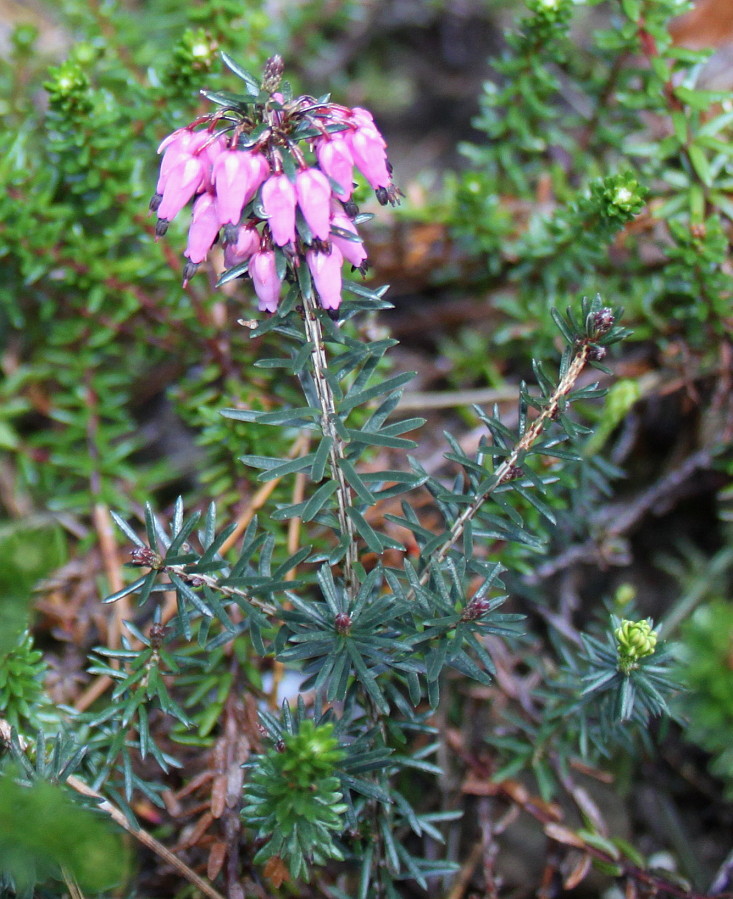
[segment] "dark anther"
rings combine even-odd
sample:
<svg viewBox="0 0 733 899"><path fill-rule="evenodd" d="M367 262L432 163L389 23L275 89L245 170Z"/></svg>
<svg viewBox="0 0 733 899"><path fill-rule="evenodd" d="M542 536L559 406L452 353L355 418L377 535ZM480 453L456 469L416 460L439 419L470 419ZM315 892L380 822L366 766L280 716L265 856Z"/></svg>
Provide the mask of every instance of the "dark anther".
<svg viewBox="0 0 733 899"><path fill-rule="evenodd" d="M156 192L152 197L149 204L149 208L150 212L157 212L158 209L162 201L162 194Z"/></svg>
<svg viewBox="0 0 733 899"><path fill-rule="evenodd" d="M189 261L184 267L183 272L183 286L185 287L191 279L196 273L199 267L198 263L193 263Z"/></svg>
<svg viewBox="0 0 733 899"><path fill-rule="evenodd" d="M159 218L156 223L155 229L155 233L156 237L163 237L167 232L169 225L169 221L165 219L161 219Z"/></svg>

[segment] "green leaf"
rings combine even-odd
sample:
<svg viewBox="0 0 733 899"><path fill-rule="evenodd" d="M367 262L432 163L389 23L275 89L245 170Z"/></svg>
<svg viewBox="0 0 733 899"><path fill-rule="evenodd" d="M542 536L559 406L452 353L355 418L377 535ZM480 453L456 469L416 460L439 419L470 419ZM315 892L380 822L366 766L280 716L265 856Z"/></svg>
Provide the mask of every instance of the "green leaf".
<svg viewBox="0 0 733 899"><path fill-rule="evenodd" d="M259 94L260 90L260 84L258 80L236 62L230 55L223 51L220 51L220 56L225 65L236 75L245 82L249 92L255 95Z"/></svg>
<svg viewBox="0 0 733 899"><path fill-rule="evenodd" d="M415 376L415 372L405 372L394 376L361 391L350 393L338 404L338 412L346 412L381 395L397 390L406 384Z"/></svg>
<svg viewBox="0 0 733 899"><path fill-rule="evenodd" d="M311 478L316 484L323 478L326 466L333 443L333 438L325 435L321 440L314 456L313 464L311 470Z"/></svg>
<svg viewBox="0 0 733 899"><path fill-rule="evenodd" d="M713 180L712 174L707 156L701 147L695 144L691 144L688 148L689 159L697 175L706 187L711 187Z"/></svg>
<svg viewBox="0 0 733 899"><path fill-rule="evenodd" d="M371 551L381 555L383 550L383 546L379 536L366 521L361 513L353 507L348 507L347 512L354 523L358 532Z"/></svg>
<svg viewBox="0 0 733 899"><path fill-rule="evenodd" d="M339 467L343 472L349 485L363 502L369 505L373 505L375 501L374 496L363 481L351 463L346 459L339 459Z"/></svg>

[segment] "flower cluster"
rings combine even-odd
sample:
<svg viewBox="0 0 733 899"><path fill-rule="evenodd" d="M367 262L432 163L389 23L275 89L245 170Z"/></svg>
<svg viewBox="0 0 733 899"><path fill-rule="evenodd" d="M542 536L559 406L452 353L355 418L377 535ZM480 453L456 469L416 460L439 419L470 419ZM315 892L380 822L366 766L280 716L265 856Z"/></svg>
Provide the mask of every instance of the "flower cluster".
<svg viewBox="0 0 733 899"><path fill-rule="evenodd" d="M285 278L313 285L322 308L335 311L341 303L341 274L344 261L364 273L366 269L366 253L356 227L358 209L352 201L354 168L362 174L382 204L398 202L398 192L393 183L384 140L367 109L347 107L305 96L290 99L277 90L283 67L278 56L268 61L261 87L225 56L225 60L253 92L245 95L207 94L221 109L173 132L162 141L158 152L163 154L158 183L150 208L159 215L155 234L164 235L171 220L193 199L193 208L185 256L184 285L221 237L227 276L250 276L262 311L276 312ZM300 270L304 265L310 277L306 283Z"/></svg>

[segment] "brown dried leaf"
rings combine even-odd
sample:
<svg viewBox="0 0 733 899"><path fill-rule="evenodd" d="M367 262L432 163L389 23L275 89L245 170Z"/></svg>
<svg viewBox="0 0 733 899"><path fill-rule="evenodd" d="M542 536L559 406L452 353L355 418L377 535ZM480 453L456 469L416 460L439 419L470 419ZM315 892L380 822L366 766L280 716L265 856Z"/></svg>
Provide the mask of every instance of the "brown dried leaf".
<svg viewBox="0 0 733 899"><path fill-rule="evenodd" d="M572 852L568 856L563 865L563 869L572 865L572 867L564 874L563 885L564 889L571 890L581 883L587 875L591 867L591 857L586 853L578 853Z"/></svg>
<svg viewBox="0 0 733 899"><path fill-rule="evenodd" d="M207 865L207 876L210 881L214 881L222 869L226 856L227 850L227 846L225 842L217 841L212 844L209 854Z"/></svg>
<svg viewBox="0 0 733 899"><path fill-rule="evenodd" d="M216 776L213 780L210 807L212 816L217 819L221 817L226 807L227 785L227 776L225 772Z"/></svg>
<svg viewBox="0 0 733 899"><path fill-rule="evenodd" d="M607 837L608 832L606 823L598 807L586 789L580 786L574 785L572 789L572 795L575 802L581 812L595 831Z"/></svg>
<svg viewBox="0 0 733 899"><path fill-rule="evenodd" d="M469 772L462 784L461 791L465 794L480 796L493 796L500 792L500 786L490 780L486 777L482 777L473 772Z"/></svg>
<svg viewBox="0 0 733 899"><path fill-rule="evenodd" d="M290 880L290 874L286 865L279 856L273 856L266 863L263 870L264 875L272 884L276 890L286 881Z"/></svg>
<svg viewBox="0 0 733 899"><path fill-rule="evenodd" d="M562 844L572 846L579 849L585 849L585 842L573 831L569 828L554 822L550 822L544 825L544 833L550 838Z"/></svg>

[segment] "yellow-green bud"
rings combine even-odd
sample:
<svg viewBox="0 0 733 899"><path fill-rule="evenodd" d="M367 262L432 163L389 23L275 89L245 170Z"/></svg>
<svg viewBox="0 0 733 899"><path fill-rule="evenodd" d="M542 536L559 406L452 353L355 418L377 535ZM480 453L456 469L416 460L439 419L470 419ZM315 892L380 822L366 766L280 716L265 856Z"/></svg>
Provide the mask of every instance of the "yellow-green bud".
<svg viewBox="0 0 733 899"><path fill-rule="evenodd" d="M617 643L617 648L620 670L627 672L637 665L638 660L654 653L658 637L649 620L635 621L624 619L614 632Z"/></svg>

